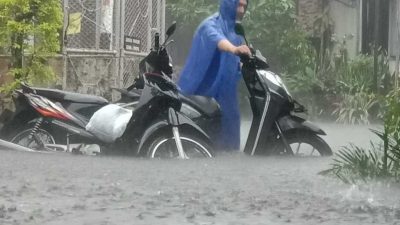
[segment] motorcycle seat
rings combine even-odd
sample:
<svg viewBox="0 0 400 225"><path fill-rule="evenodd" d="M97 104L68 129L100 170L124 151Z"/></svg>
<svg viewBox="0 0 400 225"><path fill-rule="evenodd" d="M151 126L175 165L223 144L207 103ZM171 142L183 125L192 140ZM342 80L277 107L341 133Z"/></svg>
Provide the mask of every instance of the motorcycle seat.
<svg viewBox="0 0 400 225"><path fill-rule="evenodd" d="M33 88L36 92L37 94L48 98L57 101L68 101L78 103L83 103L104 104L108 104L108 100L105 99L105 98L93 95L82 94L71 92L52 89L40 88Z"/></svg>
<svg viewBox="0 0 400 225"><path fill-rule="evenodd" d="M184 102L190 105L190 106L203 113L210 117L218 116L220 113L220 107L216 100L214 98L202 96L194 95L186 96L182 95L180 96L183 101Z"/></svg>

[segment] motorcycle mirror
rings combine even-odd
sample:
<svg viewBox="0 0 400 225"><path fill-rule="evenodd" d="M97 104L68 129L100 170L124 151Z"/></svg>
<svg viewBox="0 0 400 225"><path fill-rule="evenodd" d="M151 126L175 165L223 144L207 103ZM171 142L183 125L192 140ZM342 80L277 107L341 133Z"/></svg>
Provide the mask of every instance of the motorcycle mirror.
<svg viewBox="0 0 400 225"><path fill-rule="evenodd" d="M235 33L239 35L243 36L243 38L244 38L247 45L248 45L248 41L247 41L244 29L241 23L240 22L236 22L235 25Z"/></svg>
<svg viewBox="0 0 400 225"><path fill-rule="evenodd" d="M241 23L237 22L235 24L235 30L236 34L243 36L245 36L245 32L243 27Z"/></svg>
<svg viewBox="0 0 400 225"><path fill-rule="evenodd" d="M166 44L170 37L175 31L176 27L176 21L174 21L171 26L167 29L166 33L166 37L164 43L161 45L164 47L166 47ZM169 41L168 43L170 43Z"/></svg>
<svg viewBox="0 0 400 225"><path fill-rule="evenodd" d="M175 32L176 26L176 21L174 21L171 26L167 29L166 33L167 39Z"/></svg>

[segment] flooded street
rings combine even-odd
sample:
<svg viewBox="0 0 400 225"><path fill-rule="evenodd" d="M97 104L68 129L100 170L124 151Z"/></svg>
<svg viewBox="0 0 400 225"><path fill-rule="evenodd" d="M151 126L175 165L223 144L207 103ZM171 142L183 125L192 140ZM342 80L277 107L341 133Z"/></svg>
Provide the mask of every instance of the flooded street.
<svg viewBox="0 0 400 225"><path fill-rule="evenodd" d="M400 186L390 186L378 183L358 186L346 185L335 179L318 175L320 171L328 168L333 158L255 157L249 157L240 153L219 156L210 160L154 160L120 157L95 157L60 154L41 154L7 151L0 151L0 224L47 224L56 225L83 224L87 225L152 224L225 224L229 225L250 224L299 224L303 225L316 224L332 225L341 224L400 224ZM367 147L369 140L376 137L363 126L346 126L327 124L319 124L330 135L325 138L335 151L350 142Z"/></svg>

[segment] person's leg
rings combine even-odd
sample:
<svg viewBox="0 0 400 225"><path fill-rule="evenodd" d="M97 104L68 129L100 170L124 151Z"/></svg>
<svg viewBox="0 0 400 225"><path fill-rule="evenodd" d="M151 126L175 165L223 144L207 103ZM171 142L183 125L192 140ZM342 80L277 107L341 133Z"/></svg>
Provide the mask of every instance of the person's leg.
<svg viewBox="0 0 400 225"><path fill-rule="evenodd" d="M231 92L226 86L224 90L217 98L217 100L220 105L222 114L221 119L221 128L219 133L219 137L217 140L217 145L218 149L229 151L236 151L240 150L240 115L237 98L236 97L236 92L232 91Z"/></svg>
<svg viewBox="0 0 400 225"><path fill-rule="evenodd" d="M240 149L240 116L238 112L233 111L229 111L224 113L223 114L221 120L221 126L220 137L218 141L218 147L226 151L239 151Z"/></svg>

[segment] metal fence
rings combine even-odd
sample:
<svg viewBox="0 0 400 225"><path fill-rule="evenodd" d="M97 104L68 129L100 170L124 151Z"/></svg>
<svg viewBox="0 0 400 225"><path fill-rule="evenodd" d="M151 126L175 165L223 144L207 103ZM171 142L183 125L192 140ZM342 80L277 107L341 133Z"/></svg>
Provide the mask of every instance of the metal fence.
<svg viewBox="0 0 400 225"><path fill-rule="evenodd" d="M95 94L101 94L98 90L102 82L111 82L111 86L127 86L131 84L133 79L138 73L138 64L141 59L151 48L153 37L156 32L164 33L165 4L165 0L62 0L64 11L64 53L65 57L64 82L66 89L73 89L77 91L87 92Z"/></svg>

